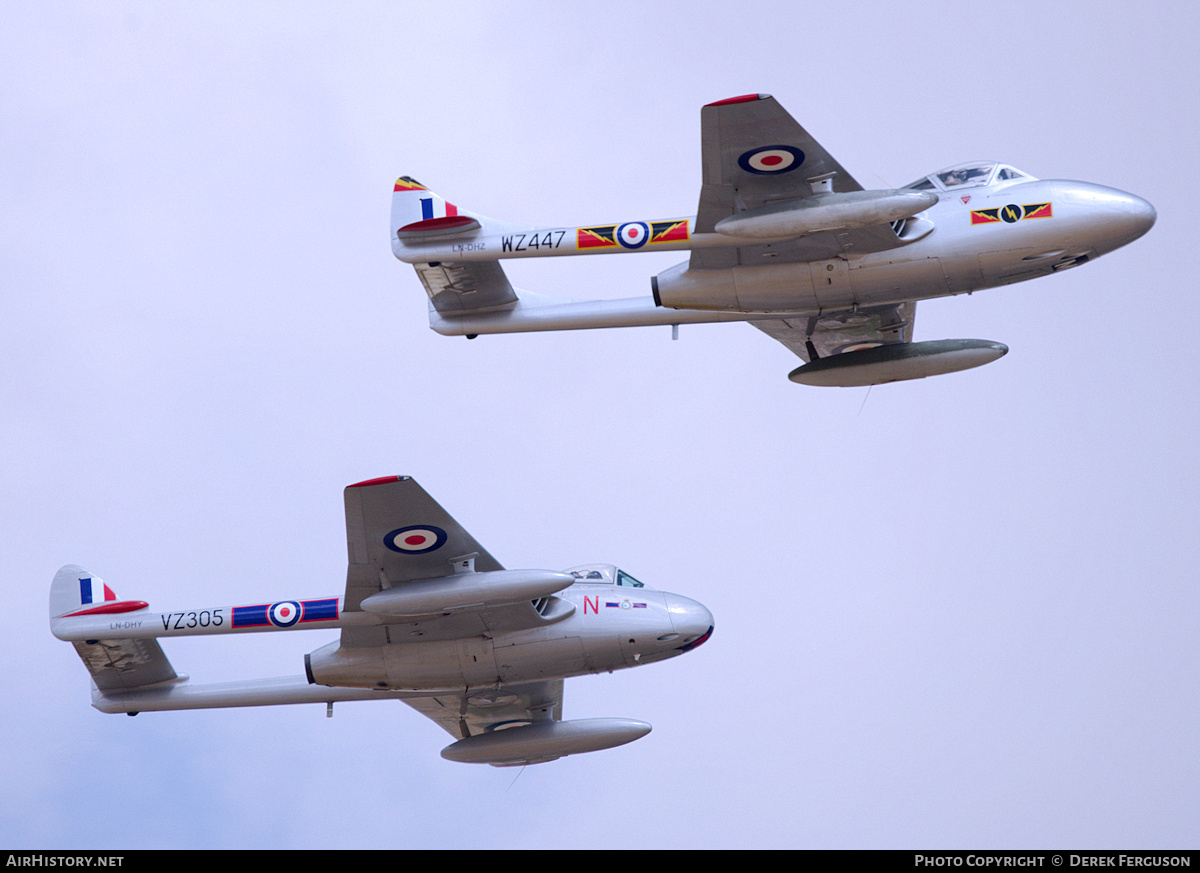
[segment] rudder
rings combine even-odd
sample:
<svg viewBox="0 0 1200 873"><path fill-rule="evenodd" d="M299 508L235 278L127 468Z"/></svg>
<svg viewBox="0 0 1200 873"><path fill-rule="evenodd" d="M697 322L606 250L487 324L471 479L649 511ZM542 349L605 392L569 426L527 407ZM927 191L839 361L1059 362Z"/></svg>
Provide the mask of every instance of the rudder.
<svg viewBox="0 0 1200 873"><path fill-rule="evenodd" d="M399 247L403 240L445 236L473 232L481 227L479 217L462 211L410 177L404 176L397 180L394 187L391 216L391 234L393 247Z"/></svg>

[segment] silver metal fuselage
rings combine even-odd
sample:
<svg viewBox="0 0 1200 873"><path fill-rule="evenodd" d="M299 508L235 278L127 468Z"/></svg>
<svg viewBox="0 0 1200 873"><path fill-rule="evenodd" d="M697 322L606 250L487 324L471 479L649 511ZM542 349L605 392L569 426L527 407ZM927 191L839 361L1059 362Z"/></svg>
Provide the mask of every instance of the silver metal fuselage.
<svg viewBox="0 0 1200 873"><path fill-rule="evenodd" d="M1155 208L1138 196L1096 184L1062 180L1030 180L941 192L939 203L914 217L895 248L860 254L840 248L836 230L801 238L812 243L813 259L774 263L770 244L719 233L690 234L686 241L659 243L636 251L690 250L737 245L758 253L759 262L742 262L725 269L693 269L685 262L655 277L656 296L615 300L513 306L501 311L449 315L430 310L431 327L439 333L452 335L745 320L818 314L822 312L948 296L1023 281L1081 264L1136 240L1155 223ZM502 232L482 234L467 241L393 242L396 257L411 263L486 261L512 258L626 252L622 247L576 249L572 243L577 228L504 228ZM531 247L530 240L553 242L562 237L564 245ZM993 220L980 220L985 210L1001 210ZM1040 213L1027 207L1044 206Z"/></svg>
<svg viewBox="0 0 1200 873"><path fill-rule="evenodd" d="M713 629L713 614L696 600L654 589L578 581L553 596L506 607L529 609L529 629L493 634L474 623L466 631L451 613L400 619L357 611L344 612L342 598L303 602L329 604L333 619L279 626L267 622L235 628L235 607L218 607L159 613L146 610L52 620L52 630L59 639L80 643L115 637L132 640L168 637L349 628L387 627L387 644L344 647L338 640L320 648L304 658L309 684L381 691L453 690L569 677L632 667L680 655L702 643ZM135 695L145 706L125 702L109 707L115 711L178 707L193 695L198 706L217 697L212 691L172 684L153 693L141 690ZM330 699L330 694L312 694L289 686L274 703ZM235 705L244 685L230 684L230 702L209 705Z"/></svg>
<svg viewBox="0 0 1200 873"><path fill-rule="evenodd" d="M425 621L390 625L388 645L348 648L335 641L305 658L309 680L321 685L407 691L458 690L570 677L631 667L680 655L704 641L713 628L712 614L702 604L682 596L646 588L632 589L612 585L577 582L543 607L544 626L493 636L486 634L429 639Z"/></svg>

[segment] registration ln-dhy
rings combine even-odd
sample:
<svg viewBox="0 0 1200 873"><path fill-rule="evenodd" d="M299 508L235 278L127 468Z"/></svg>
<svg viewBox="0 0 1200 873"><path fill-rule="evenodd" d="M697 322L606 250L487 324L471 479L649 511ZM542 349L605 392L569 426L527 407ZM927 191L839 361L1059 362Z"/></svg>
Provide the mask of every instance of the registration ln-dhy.
<svg viewBox="0 0 1200 873"><path fill-rule="evenodd" d="M564 678L649 664L689 652L710 638L714 621L708 609L690 598L651 589L611 564L586 565L565 571L505 569L410 477L387 477L354 484L344 491L349 562L344 596L164 612L152 611L144 600L121 600L102 580L78 565L62 566L52 582L49 606L51 631L60 639L72 642L92 678L92 706L109 713L313 703L367 700L400 700L437 723L456 739L441 752L449 760L505 766L545 762L571 754L606 749L636 740L651 731L649 723L627 718L562 719ZM340 638L304 656L305 676L196 686L173 669L156 639L161 637L306 630L340 628Z"/></svg>

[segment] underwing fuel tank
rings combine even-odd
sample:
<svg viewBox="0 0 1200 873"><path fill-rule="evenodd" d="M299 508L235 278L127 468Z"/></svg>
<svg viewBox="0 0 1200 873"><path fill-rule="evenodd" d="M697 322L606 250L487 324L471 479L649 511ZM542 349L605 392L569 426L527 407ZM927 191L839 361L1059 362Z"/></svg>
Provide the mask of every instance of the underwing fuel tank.
<svg viewBox="0 0 1200 873"><path fill-rule="evenodd" d="M915 379L973 368L996 360L1008 352L1006 345L996 342L969 338L883 345L815 359L791 372L788 378L794 382L813 386L858 387Z"/></svg>
<svg viewBox="0 0 1200 873"><path fill-rule="evenodd" d="M572 754L602 750L629 743L648 734L652 729L650 724L628 718L601 718L535 723L483 733L460 740L442 750L441 756L448 760L467 763L487 763L496 766L509 766L543 762Z"/></svg>
<svg viewBox="0 0 1200 873"><path fill-rule="evenodd" d="M576 579L568 573L544 570L502 570L496 571L465 573L412 582L383 590L364 599L361 603L362 610L378 615L399 616L416 616L469 608L494 607L527 600L533 600L554 594L572 585Z"/></svg>
<svg viewBox="0 0 1200 873"><path fill-rule="evenodd" d="M736 213L716 223L715 231L733 237L757 239L783 239L828 230L859 228L907 219L937 204L939 195L927 192L892 190L816 194L800 199L772 203Z"/></svg>

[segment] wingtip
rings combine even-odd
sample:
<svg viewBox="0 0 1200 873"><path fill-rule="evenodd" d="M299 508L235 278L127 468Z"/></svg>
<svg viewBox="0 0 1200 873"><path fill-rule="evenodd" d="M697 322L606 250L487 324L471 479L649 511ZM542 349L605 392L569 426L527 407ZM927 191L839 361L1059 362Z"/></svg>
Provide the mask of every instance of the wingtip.
<svg viewBox="0 0 1200 873"><path fill-rule="evenodd" d="M772 95L753 93L725 99L706 104L706 107L712 107L742 103L751 102L768 98Z"/></svg>
<svg viewBox="0 0 1200 873"><path fill-rule="evenodd" d="M365 487L396 482L408 477L394 475L392 476L379 477L351 484L346 488L352 488Z"/></svg>

